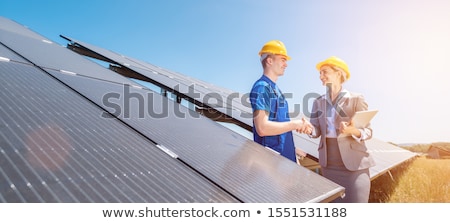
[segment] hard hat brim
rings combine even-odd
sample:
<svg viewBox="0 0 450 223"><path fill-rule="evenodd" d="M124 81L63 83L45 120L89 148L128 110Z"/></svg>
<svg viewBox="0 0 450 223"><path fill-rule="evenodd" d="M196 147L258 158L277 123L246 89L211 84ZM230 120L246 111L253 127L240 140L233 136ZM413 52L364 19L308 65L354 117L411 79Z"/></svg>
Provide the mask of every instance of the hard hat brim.
<svg viewBox="0 0 450 223"><path fill-rule="evenodd" d="M267 56L268 55L270 54L275 55L285 56L286 58L286 60L291 60L291 57L286 54L279 54L264 52L263 53L261 52L259 53L261 60L261 61L265 59ZM265 56L264 57L264 58L261 57Z"/></svg>
<svg viewBox="0 0 450 223"><path fill-rule="evenodd" d="M342 69L346 74L346 79L347 81L350 77L350 71L349 73L348 68L342 67L342 65L335 63L326 60L326 61L319 62L316 66L316 68L319 72L321 68L322 67L326 65L331 66L336 66Z"/></svg>

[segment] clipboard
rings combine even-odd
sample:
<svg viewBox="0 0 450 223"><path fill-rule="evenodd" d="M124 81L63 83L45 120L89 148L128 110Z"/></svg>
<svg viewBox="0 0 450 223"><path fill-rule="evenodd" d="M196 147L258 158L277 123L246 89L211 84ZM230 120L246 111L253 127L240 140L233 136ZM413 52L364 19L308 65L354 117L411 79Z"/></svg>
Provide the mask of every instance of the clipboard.
<svg viewBox="0 0 450 223"><path fill-rule="evenodd" d="M366 111L361 111L355 112L354 116L352 118L353 123L356 128L363 128L367 127L370 122L373 118L378 112L378 110L368 110Z"/></svg>
<svg viewBox="0 0 450 223"><path fill-rule="evenodd" d="M353 124L356 128L366 128L369 124L370 122L373 118L378 112L378 110L367 110L365 111L361 111L355 112L355 113L352 118ZM341 133L338 137L343 137L350 136L350 134L345 134Z"/></svg>

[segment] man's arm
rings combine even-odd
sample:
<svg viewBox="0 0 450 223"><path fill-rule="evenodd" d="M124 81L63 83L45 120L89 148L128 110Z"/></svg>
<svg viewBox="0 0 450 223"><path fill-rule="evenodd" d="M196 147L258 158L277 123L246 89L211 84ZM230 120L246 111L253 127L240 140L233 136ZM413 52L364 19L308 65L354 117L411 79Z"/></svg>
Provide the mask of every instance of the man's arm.
<svg viewBox="0 0 450 223"><path fill-rule="evenodd" d="M279 135L286 132L294 130L301 132L306 132L310 126L305 124L304 120L293 120L286 122L280 122L270 121L268 112L264 110L256 110L253 114L254 121L256 132L257 130L258 135L263 136L268 136Z"/></svg>

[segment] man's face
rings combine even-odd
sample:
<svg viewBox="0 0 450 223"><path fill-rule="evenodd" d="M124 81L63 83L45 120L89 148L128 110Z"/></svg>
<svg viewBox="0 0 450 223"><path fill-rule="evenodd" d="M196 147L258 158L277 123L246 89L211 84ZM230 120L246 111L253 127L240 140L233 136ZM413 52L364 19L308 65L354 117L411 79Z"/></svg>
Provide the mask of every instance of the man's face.
<svg viewBox="0 0 450 223"><path fill-rule="evenodd" d="M287 64L287 60L286 56L280 55L274 55L271 57L273 61L272 62L272 68L274 72L280 76L283 75L285 70L288 65Z"/></svg>

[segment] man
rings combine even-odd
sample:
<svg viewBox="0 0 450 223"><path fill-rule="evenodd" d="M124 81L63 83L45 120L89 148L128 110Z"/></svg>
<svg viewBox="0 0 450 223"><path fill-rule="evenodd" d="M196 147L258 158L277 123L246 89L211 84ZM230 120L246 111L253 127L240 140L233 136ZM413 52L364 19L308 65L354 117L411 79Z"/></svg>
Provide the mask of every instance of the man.
<svg viewBox="0 0 450 223"><path fill-rule="evenodd" d="M301 156L306 156L306 153L299 149L295 148L292 131L295 130L302 133L310 134L312 130L312 125L304 119L300 120L290 120L289 113L288 104L283 94L276 84L279 77L283 75L287 65L287 60L291 60L287 53L286 48L282 42L277 40L271 40L264 45L259 53L261 62L263 67L263 75L253 85L250 95L250 99L253 111L253 129L254 141L262 145L270 148L278 152L285 157L297 163L296 152Z"/></svg>

